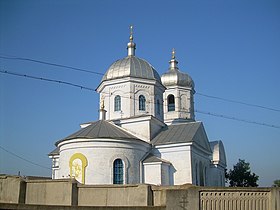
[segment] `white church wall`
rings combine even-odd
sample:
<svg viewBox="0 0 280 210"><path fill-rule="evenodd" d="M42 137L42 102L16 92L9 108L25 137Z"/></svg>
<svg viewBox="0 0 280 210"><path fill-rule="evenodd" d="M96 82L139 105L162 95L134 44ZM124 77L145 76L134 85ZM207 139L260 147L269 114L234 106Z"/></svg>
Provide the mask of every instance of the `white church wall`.
<svg viewBox="0 0 280 210"><path fill-rule="evenodd" d="M153 92L153 86L145 84L138 84L133 83L134 87L133 86L134 90L134 110L135 116L136 116L155 113L151 102L155 101L154 100L152 92ZM146 101L145 104L145 110L139 110L139 98L142 94L144 96Z"/></svg>
<svg viewBox="0 0 280 210"><path fill-rule="evenodd" d="M169 181L170 185L178 185L182 184L191 183L192 182L191 171L191 160L190 145L187 143L183 143L179 144L173 144L156 146L157 151L154 152L155 155L161 158L170 162L171 163L169 175Z"/></svg>
<svg viewBox="0 0 280 210"><path fill-rule="evenodd" d="M54 158L53 156L52 163L52 179L56 179L54 178L58 177L59 167L59 156L55 156Z"/></svg>
<svg viewBox="0 0 280 210"><path fill-rule="evenodd" d="M143 118L137 118L129 119L128 122L121 120L121 127L124 128L133 134L137 137L144 140L148 142L150 141L150 126L149 119L146 119L146 116L143 120Z"/></svg>
<svg viewBox="0 0 280 210"><path fill-rule="evenodd" d="M130 140L126 141L126 140L98 139L91 140L83 139L75 140L71 141L63 142L59 145L60 147L60 168L58 178L65 178L70 176L69 160L75 153L80 153L86 157L87 161L87 165L85 168L85 184L113 184L113 163L115 159L119 158L123 160L124 166L124 183L129 184L140 183L140 172L139 163L142 157L146 154L149 149L150 145L144 142L137 141L133 142Z"/></svg>
<svg viewBox="0 0 280 210"><path fill-rule="evenodd" d="M148 142L154 137L165 124L162 122L151 116L138 116L140 117L136 117L128 119L121 119L117 121L116 119L115 123L117 124L128 131L132 134L139 138Z"/></svg>
<svg viewBox="0 0 280 210"><path fill-rule="evenodd" d="M153 162L149 163L145 163L143 164L144 168L144 182L145 184L164 185L169 185L169 175L170 177L169 170L169 166L170 164L162 162Z"/></svg>
<svg viewBox="0 0 280 210"><path fill-rule="evenodd" d="M144 166L144 183L147 184L161 185L161 164L159 163L145 163L143 164Z"/></svg>
<svg viewBox="0 0 280 210"><path fill-rule="evenodd" d="M170 164L164 163L162 163L161 172L161 185L170 185L170 174L169 167L170 169Z"/></svg>
<svg viewBox="0 0 280 210"><path fill-rule="evenodd" d="M178 118L178 102L177 93L178 91L173 88L170 88L170 87L166 90L165 91L163 95L164 101L164 121L172 119L174 119ZM169 95L174 95L175 103L175 110L173 111L168 111L168 101L167 99Z"/></svg>
<svg viewBox="0 0 280 210"><path fill-rule="evenodd" d="M212 186L211 173L210 167L211 161L208 154L196 148L192 147L192 162L191 160L192 168L192 180L193 184L201 186Z"/></svg>
<svg viewBox="0 0 280 210"><path fill-rule="evenodd" d="M159 112L157 109L157 100L158 100L163 103L163 96L164 88L163 86L158 84L158 82L138 78L140 79L133 79L133 82L131 83L133 87L131 90L134 94L135 104L134 108L135 116L143 115L144 114L151 115L162 121L163 121L163 114L162 103ZM144 111L140 111L139 108L139 97L140 95L144 95L146 99L146 110Z"/></svg>
<svg viewBox="0 0 280 210"><path fill-rule="evenodd" d="M163 122L164 120L164 112L163 101L164 103L163 98L163 93L164 91L161 86L155 86L154 95L155 95L155 99L153 104L155 111L155 117L161 121ZM158 104L159 101L159 106Z"/></svg>
<svg viewBox="0 0 280 210"><path fill-rule="evenodd" d="M130 91L130 87L129 84L128 84L123 81L118 81L121 83L114 84L116 85L106 86L102 92L100 101L102 100L102 96L106 98L104 100L105 110L107 111L106 115L106 119L113 119L126 118L131 116L131 110L130 108L131 100L129 96ZM118 94L121 98L121 106L119 111L115 111L115 98Z"/></svg>
<svg viewBox="0 0 280 210"><path fill-rule="evenodd" d="M164 123L155 119L152 119L150 125L150 139L153 139L159 132L162 128L166 126Z"/></svg>
<svg viewBox="0 0 280 210"><path fill-rule="evenodd" d="M212 164L211 165L209 169L209 186L225 186L225 169L222 167L218 165Z"/></svg>
<svg viewBox="0 0 280 210"><path fill-rule="evenodd" d="M170 124L170 120L171 121L175 119L194 119L193 104L193 98L192 89L190 88L175 86L171 86L173 87L168 87L168 88L164 93L164 119L166 123ZM175 103L175 111L168 111L168 103L167 99L169 95L174 95Z"/></svg>

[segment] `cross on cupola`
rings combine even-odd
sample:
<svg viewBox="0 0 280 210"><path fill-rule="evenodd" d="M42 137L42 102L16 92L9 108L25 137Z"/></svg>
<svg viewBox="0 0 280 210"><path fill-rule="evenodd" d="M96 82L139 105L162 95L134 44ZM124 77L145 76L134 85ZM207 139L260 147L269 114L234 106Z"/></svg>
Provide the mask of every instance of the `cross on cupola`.
<svg viewBox="0 0 280 210"><path fill-rule="evenodd" d="M178 61L176 59L175 54L175 50L173 47L172 52L172 59L169 61L170 65L169 70L178 70L177 63L178 65Z"/></svg>
<svg viewBox="0 0 280 210"><path fill-rule="evenodd" d="M127 44L128 56L135 56L135 53L136 45L133 41L133 27L131 24L130 29L130 38L129 36L130 42Z"/></svg>

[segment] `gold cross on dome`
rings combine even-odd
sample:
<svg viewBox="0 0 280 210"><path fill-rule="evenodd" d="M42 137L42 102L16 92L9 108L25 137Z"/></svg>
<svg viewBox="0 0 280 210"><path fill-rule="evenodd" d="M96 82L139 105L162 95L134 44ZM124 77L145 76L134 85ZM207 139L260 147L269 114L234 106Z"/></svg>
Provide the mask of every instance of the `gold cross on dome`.
<svg viewBox="0 0 280 210"><path fill-rule="evenodd" d="M175 59L175 48L173 48L172 51L172 59Z"/></svg>
<svg viewBox="0 0 280 210"><path fill-rule="evenodd" d="M130 39L132 42L133 38L133 25L130 25Z"/></svg>

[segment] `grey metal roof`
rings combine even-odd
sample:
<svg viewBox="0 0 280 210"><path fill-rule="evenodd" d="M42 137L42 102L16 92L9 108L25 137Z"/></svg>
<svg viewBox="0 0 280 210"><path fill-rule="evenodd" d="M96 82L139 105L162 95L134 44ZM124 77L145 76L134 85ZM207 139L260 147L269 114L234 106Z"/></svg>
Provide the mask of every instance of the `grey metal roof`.
<svg viewBox="0 0 280 210"><path fill-rule="evenodd" d="M161 83L161 80L159 75L152 65L143 59L139 58L135 56L128 56L124 58L119 60L118 60L111 65L105 74L102 79L102 81L108 80L125 77L129 76L132 77L156 80Z"/></svg>
<svg viewBox="0 0 280 210"><path fill-rule="evenodd" d="M117 125L113 125L113 124L107 121L101 120L99 120L84 128L83 128L67 137L57 142L56 141L56 145L63 141L72 139L81 138L91 139L100 138L120 139L128 139L139 140L138 138L131 134L118 127Z"/></svg>
<svg viewBox="0 0 280 210"><path fill-rule="evenodd" d="M207 136L202 123L200 122L190 122L188 123L176 124L167 126L161 129L160 133L153 139L152 139L151 143L154 145L177 144L176 143L188 143L194 142L196 143L205 149L209 151L211 151L211 150Z"/></svg>
<svg viewBox="0 0 280 210"><path fill-rule="evenodd" d="M48 154L49 156L58 155L59 155L59 149L57 146L53 151Z"/></svg>
<svg viewBox="0 0 280 210"><path fill-rule="evenodd" d="M151 154L147 156L143 162L143 163L147 163L160 162L169 163L171 162L162 159Z"/></svg>

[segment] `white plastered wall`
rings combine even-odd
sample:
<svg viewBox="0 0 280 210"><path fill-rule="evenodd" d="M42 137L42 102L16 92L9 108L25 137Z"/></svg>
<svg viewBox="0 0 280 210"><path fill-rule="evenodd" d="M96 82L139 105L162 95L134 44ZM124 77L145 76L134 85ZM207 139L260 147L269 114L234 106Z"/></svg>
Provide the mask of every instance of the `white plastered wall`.
<svg viewBox="0 0 280 210"><path fill-rule="evenodd" d="M171 164L169 168L169 181L170 185L179 185L183 184L190 183L192 182L191 169L191 160L190 145L187 143L183 143L181 144L171 144L167 145L155 146L155 151L153 152L155 156L159 157L170 162Z"/></svg>
<svg viewBox="0 0 280 210"><path fill-rule="evenodd" d="M171 86L173 87L168 87L165 91L163 95L164 101L164 121L169 122L170 120L179 119L186 119L193 120L194 118L194 106L192 89L191 88L187 88L176 86ZM169 95L174 95L175 103L175 111L168 111L168 101L167 99Z"/></svg>
<svg viewBox="0 0 280 210"><path fill-rule="evenodd" d="M212 186L211 173L211 168L210 170L211 162L210 157L208 153L206 153L203 151L196 148L192 147L192 184L196 185L211 186Z"/></svg>
<svg viewBox="0 0 280 210"><path fill-rule="evenodd" d="M145 184L164 185L169 185L169 178L170 174L169 169L170 165L169 163L159 162L153 162L149 163L145 163L143 164L144 172L144 182Z"/></svg>

